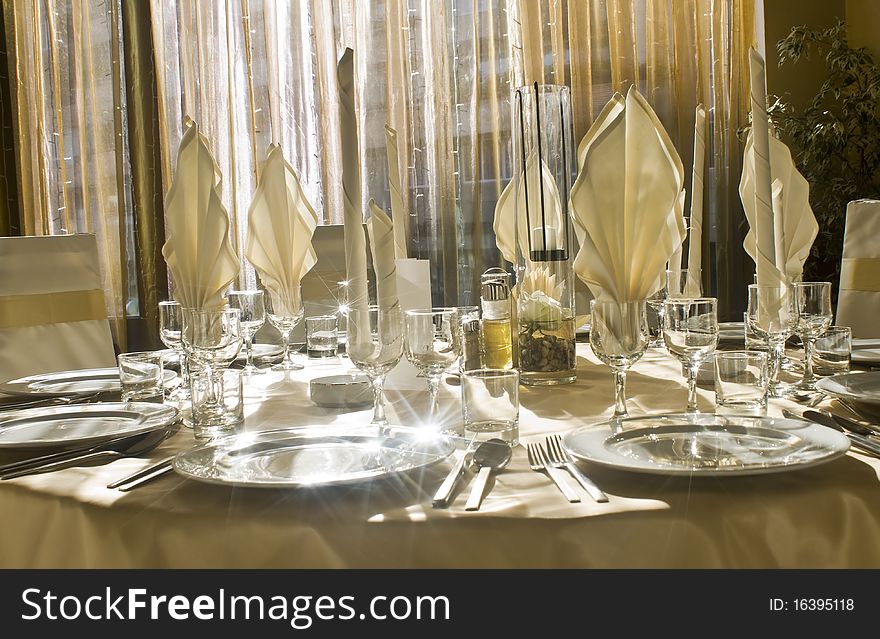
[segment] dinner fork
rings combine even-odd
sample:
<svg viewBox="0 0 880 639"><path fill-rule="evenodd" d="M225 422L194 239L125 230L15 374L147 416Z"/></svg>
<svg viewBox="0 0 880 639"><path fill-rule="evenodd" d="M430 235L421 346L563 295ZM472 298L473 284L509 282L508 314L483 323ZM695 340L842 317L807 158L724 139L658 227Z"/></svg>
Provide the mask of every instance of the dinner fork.
<svg viewBox="0 0 880 639"><path fill-rule="evenodd" d="M547 457L547 453L540 444L532 443L527 443L527 452L529 463L531 470L538 472L546 472L547 474L560 490L570 503L574 503L581 502L580 498L566 481L564 473L550 465Z"/></svg>
<svg viewBox="0 0 880 639"><path fill-rule="evenodd" d="M555 434L546 437L546 441L550 464L555 467L567 470L596 502L608 502L608 498L606 494L573 463L568 453L563 449L560 436Z"/></svg>

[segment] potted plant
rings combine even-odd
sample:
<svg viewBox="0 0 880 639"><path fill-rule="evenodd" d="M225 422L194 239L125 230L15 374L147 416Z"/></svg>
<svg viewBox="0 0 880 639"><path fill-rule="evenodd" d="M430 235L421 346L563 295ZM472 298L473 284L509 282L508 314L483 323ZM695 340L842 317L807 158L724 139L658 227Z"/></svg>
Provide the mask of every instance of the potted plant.
<svg viewBox="0 0 880 639"><path fill-rule="evenodd" d="M777 132L790 146L798 169L810 183L810 202L819 225L819 232L804 270L804 281L831 281L836 291L839 278L846 207L849 201L862 198L880 199L880 69L867 49L849 47L845 23L839 20L835 26L818 31L804 26L793 27L791 33L777 44L780 66L816 54L824 57L827 76L818 92L801 113L777 95L767 111Z"/></svg>

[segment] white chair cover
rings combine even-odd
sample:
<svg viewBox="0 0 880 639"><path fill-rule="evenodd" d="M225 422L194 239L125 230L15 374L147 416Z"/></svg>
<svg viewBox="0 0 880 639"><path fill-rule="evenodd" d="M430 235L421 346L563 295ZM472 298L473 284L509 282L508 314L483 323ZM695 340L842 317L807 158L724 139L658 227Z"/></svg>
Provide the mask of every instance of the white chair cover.
<svg viewBox="0 0 880 639"><path fill-rule="evenodd" d="M114 349L103 292L95 235L78 234L72 235L0 238L0 379L7 380L38 373L97 367L112 367L116 365Z"/></svg>
<svg viewBox="0 0 880 639"><path fill-rule="evenodd" d="M880 337L880 200L863 200L849 201L846 217L836 324L851 327L853 338L871 338Z"/></svg>

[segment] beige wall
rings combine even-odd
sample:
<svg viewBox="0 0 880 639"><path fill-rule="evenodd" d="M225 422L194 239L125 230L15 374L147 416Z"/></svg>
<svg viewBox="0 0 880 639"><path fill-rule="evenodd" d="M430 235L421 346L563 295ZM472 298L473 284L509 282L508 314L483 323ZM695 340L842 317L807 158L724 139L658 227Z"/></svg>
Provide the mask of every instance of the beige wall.
<svg viewBox="0 0 880 639"><path fill-rule="evenodd" d="M845 4L848 35L851 46L858 47L865 47L873 54L875 61L880 62L880 0L846 0Z"/></svg>

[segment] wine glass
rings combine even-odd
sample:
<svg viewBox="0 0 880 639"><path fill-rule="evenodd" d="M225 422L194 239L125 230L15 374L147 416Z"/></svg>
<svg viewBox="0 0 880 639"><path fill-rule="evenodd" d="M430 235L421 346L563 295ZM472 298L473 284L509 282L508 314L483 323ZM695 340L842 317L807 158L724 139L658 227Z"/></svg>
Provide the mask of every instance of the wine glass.
<svg viewBox="0 0 880 639"><path fill-rule="evenodd" d="M172 399L185 400L189 398L189 373L186 353L182 340L183 321L182 308L178 301L163 301L158 303L159 313L160 339L164 345L177 353L180 365L181 382L171 395Z"/></svg>
<svg viewBox="0 0 880 639"><path fill-rule="evenodd" d="M662 333L663 325L663 305L667 296L667 289L665 285L646 300L647 309L651 309L648 318L648 326L650 339L648 347L660 347L664 346ZM656 321L656 329L653 322Z"/></svg>
<svg viewBox="0 0 880 639"><path fill-rule="evenodd" d="M401 311L397 305L387 310L375 306L368 307L353 307L349 310L348 321L348 347L349 356L353 364L370 378L374 397L374 410L371 424L384 429L388 422L385 413L384 381L386 376L399 362L402 356L404 342Z"/></svg>
<svg viewBox="0 0 880 639"><path fill-rule="evenodd" d="M668 299L664 304L664 341L669 352L677 358L686 368L688 388L687 413L698 413L696 387L698 374L701 363L714 352L718 342L717 300L713 298Z"/></svg>
<svg viewBox="0 0 880 639"><path fill-rule="evenodd" d="M246 366L241 370L243 374L251 375L265 373L265 370L259 368L253 364L253 339L257 331L265 324L266 318L264 299L264 292L260 290L244 290L240 291L231 291L226 295L230 307L239 309L240 313L241 329L246 351Z"/></svg>
<svg viewBox="0 0 880 639"><path fill-rule="evenodd" d="M456 328L457 311L453 308L434 308L430 309L409 310L405 312L405 337L404 346L407 359L426 377L430 396L430 424L436 425L439 403L439 387L441 376L457 361L461 351L461 345Z"/></svg>
<svg viewBox="0 0 880 639"><path fill-rule="evenodd" d="M799 282L794 284L794 303L796 319L795 329L803 342L805 351L803 376L796 388L803 391L816 391L816 379L813 372L812 360L815 343L817 338L824 334L831 324L833 317L831 302L831 284L827 282Z"/></svg>
<svg viewBox="0 0 880 639"><path fill-rule="evenodd" d="M615 397L614 419L618 420L627 416L625 389L627 370L643 356L648 346L649 337L645 301L624 302L591 300L591 322L589 339L593 351L597 358L612 369L614 375Z"/></svg>
<svg viewBox="0 0 880 639"><path fill-rule="evenodd" d="M272 370L288 372L304 369L303 365L297 363L292 360L290 353L290 337L291 333L304 316L304 310L300 288L298 285L293 295L287 295L287 299L283 299L270 292L265 301L267 317L271 325L275 327L281 334L283 347L283 357L281 362L272 366Z"/></svg>
<svg viewBox="0 0 880 639"><path fill-rule="evenodd" d="M796 314L790 289L784 284L765 286L753 284L748 286L747 324L749 329L760 339L766 339L769 356L769 375L768 392L771 397L783 397L789 392L789 386L780 380L779 377L785 342L792 333L796 322Z"/></svg>

